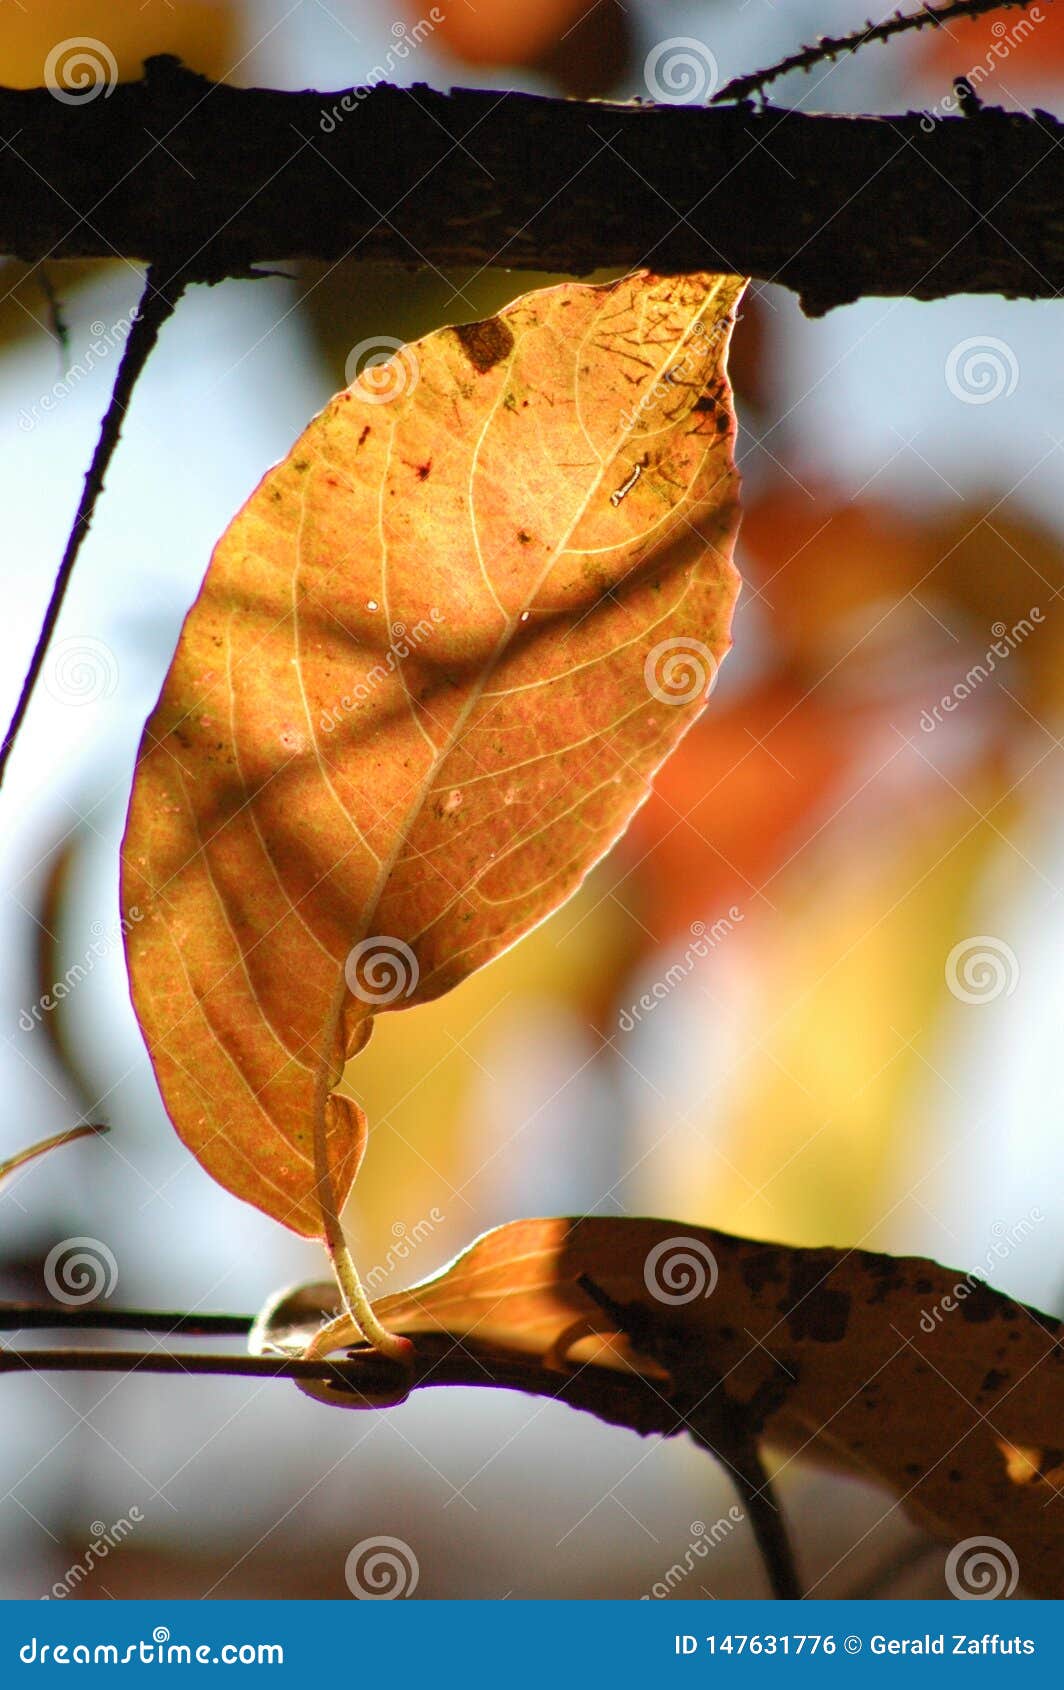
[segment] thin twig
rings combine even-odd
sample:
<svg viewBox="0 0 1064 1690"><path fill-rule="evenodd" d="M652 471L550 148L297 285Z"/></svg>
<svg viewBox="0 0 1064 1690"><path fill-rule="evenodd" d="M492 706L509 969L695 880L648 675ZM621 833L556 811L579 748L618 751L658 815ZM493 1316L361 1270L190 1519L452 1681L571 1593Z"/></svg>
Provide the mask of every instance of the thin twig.
<svg viewBox="0 0 1064 1690"><path fill-rule="evenodd" d="M102 1136L110 1129L103 1123L82 1123L72 1128L61 1131L18 1152L0 1162L0 1182L26 1164L53 1149L64 1146L89 1136Z"/></svg>
<svg viewBox="0 0 1064 1690"><path fill-rule="evenodd" d="M884 43L901 33L930 26L941 27L950 21L971 19L992 11L1027 7L1032 0L952 0L942 7L923 6L917 13L895 15L878 23L868 22L864 28L842 37L820 37L815 45L802 48L767 69L735 78L712 96L711 104L740 101L763 92L768 85L794 70L808 71L818 64L844 53L854 53L864 46L874 42Z"/></svg>
<svg viewBox="0 0 1064 1690"><path fill-rule="evenodd" d="M0 1305L0 1331L28 1331L42 1329L133 1331L160 1335L204 1336L247 1335L253 1323L251 1316L241 1315L121 1310L95 1307L71 1308L60 1305L45 1307L6 1303Z"/></svg>
<svg viewBox="0 0 1064 1690"><path fill-rule="evenodd" d="M707 1366L701 1362L695 1406L686 1413L683 1388L684 1344L674 1347L667 1331L640 1305L621 1305L587 1274L580 1274L578 1284L628 1338L634 1348L667 1368L672 1381L666 1394L676 1408L678 1421L699 1447L712 1454L734 1486L742 1501L775 1598L783 1600L799 1600L803 1594L783 1513L776 1501L771 1480L764 1468L758 1445L761 1417L757 1404L739 1403L729 1396L720 1378L706 1391Z"/></svg>
<svg viewBox="0 0 1064 1690"><path fill-rule="evenodd" d="M0 1372L104 1372L185 1375L243 1376L325 1382L333 1389L327 1399L335 1406L359 1409L389 1406L415 1389L455 1386L516 1390L561 1402L641 1434L675 1435L686 1428L665 1398L639 1376L593 1365L561 1374L536 1356L500 1350L443 1333L418 1335L408 1365L390 1362L375 1349L357 1349L341 1360L235 1354L127 1350L103 1348L44 1347L15 1350L0 1347ZM66 1311L83 1330L97 1323L117 1329L121 1322L141 1330L194 1333L195 1326L182 1323L230 1322L245 1332L252 1323L244 1316L151 1315L135 1311ZM52 1309L32 1310L6 1305L0 1326L16 1329L52 1325Z"/></svg>
<svg viewBox="0 0 1064 1690"><path fill-rule="evenodd" d="M775 1499L771 1480L764 1467L755 1439L744 1437L737 1441L734 1436L729 1439L725 1462L711 1439L694 1426L689 1426L690 1435L695 1443L716 1457L725 1468L742 1502L774 1596L778 1600L802 1600L803 1594L785 1518Z"/></svg>
<svg viewBox="0 0 1064 1690"><path fill-rule="evenodd" d="M69 356L70 343L68 326L63 314L62 303L46 269L43 264L37 272L37 282L48 308L50 327L62 356Z"/></svg>
<svg viewBox="0 0 1064 1690"><path fill-rule="evenodd" d="M348 1362L215 1354L178 1354L165 1352L43 1347L24 1351L0 1350L0 1372L104 1372L182 1375L246 1376L260 1378L331 1379L349 1391L359 1392L367 1377L365 1367L354 1369Z"/></svg>
<svg viewBox="0 0 1064 1690"><path fill-rule="evenodd" d="M120 436L122 423L137 381L155 345L161 327L173 311L185 285L181 278L164 282L153 265L148 269L145 285L124 349L84 486L39 635L11 722L0 749L0 785L3 779L14 743L27 711L55 629L80 548L88 532L105 476Z"/></svg>

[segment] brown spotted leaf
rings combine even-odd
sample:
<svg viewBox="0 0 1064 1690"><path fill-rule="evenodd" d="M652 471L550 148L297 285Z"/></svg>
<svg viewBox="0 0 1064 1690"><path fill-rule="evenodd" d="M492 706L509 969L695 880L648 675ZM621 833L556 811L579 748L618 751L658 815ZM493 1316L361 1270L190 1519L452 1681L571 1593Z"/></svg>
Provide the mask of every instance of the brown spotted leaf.
<svg viewBox="0 0 1064 1690"><path fill-rule="evenodd" d="M665 1220L592 1217L520 1220L486 1234L433 1279L376 1302L376 1313L391 1330L425 1342L446 1334L443 1363L455 1352L470 1358L466 1382L475 1385L482 1370L546 1395L568 1397L566 1379L580 1387L579 1404L643 1429L669 1429L669 1416L704 1434L708 1419L739 1424L772 1446L882 1483L929 1532L954 1544L991 1536L1003 1543L982 1569L973 1561L969 1573L1014 1583L1012 1558L1027 1590L1064 1596L1064 1345L1064 1326L958 1270L915 1258L895 1258L859 1250L805 1249L765 1244ZM336 1289L322 1285L287 1294L260 1318L253 1343L259 1353L302 1347L336 1304ZM634 1369L645 1377L648 1402L625 1409L610 1381ZM427 1367L423 1383L444 1382L438 1360Z"/></svg>
<svg viewBox="0 0 1064 1690"><path fill-rule="evenodd" d="M364 1116L334 1090L379 1011L428 1001L497 955L559 905L622 832L660 763L703 707L728 638L737 580L730 558L737 516L725 347L742 280L725 275L665 279L641 273L604 287L567 285L530 294L488 322L439 331L364 372L312 422L285 460L269 472L218 544L142 744L123 849L123 903L139 913L126 938L133 998L170 1118L187 1144L220 1183L304 1235L322 1232L318 1190L326 1142L340 1200L347 1194L364 1145Z"/></svg>

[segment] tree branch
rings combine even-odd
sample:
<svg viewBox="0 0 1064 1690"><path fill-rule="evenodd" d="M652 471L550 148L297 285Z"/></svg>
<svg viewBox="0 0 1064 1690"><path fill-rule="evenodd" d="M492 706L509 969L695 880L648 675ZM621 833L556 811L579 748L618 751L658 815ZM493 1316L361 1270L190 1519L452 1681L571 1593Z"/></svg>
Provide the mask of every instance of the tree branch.
<svg viewBox="0 0 1064 1690"><path fill-rule="evenodd" d="M480 91L398 90L387 85L335 94L277 92L215 85L165 57L148 61L145 78L72 106L43 90L0 90L0 248L24 259L125 256L203 280L246 274L263 261L346 258L455 267L488 265L584 274L600 266L650 265L661 271L729 269L793 288L812 315L868 294L933 299L967 291L1049 299L1064 289L1064 126L1045 113L1014 115L991 109L935 123L917 113L881 118L787 113L772 108L614 105Z"/></svg>

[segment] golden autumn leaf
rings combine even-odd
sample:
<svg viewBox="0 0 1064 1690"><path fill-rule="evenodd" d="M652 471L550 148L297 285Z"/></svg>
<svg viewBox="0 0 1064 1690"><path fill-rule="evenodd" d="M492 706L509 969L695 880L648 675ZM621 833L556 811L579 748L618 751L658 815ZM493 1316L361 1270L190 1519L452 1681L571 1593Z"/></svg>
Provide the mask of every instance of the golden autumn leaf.
<svg viewBox="0 0 1064 1690"><path fill-rule="evenodd" d="M1059 1505L1064 1374L1064 1325L992 1289L974 1275L924 1260L851 1250L799 1248L753 1241L675 1221L641 1218L558 1218L518 1220L487 1233L435 1277L376 1302L376 1313L391 1331L417 1339L447 1338L417 1383L447 1383L446 1358L453 1350L469 1359L468 1379L513 1378L525 1389L567 1399L563 1380L580 1381L579 1405L595 1410L599 1391L609 1419L621 1419L608 1380L634 1372L647 1380L649 1410L634 1408L629 1423L638 1429L704 1431L707 1408L719 1424L733 1422L774 1448L881 1482L931 1535L953 1542L987 1533L1003 1545L993 1573L1043 1595L1064 1595L1064 1534L1047 1526L1046 1504ZM322 1283L284 1294L260 1315L250 1342L259 1355L301 1349L336 1307L336 1288ZM343 1394L307 1383L307 1393L336 1404Z"/></svg>
<svg viewBox="0 0 1064 1690"><path fill-rule="evenodd" d="M320 1236L328 1168L338 1203L347 1195L364 1145L365 1117L335 1090L378 1012L432 1000L498 954L559 906L622 832L660 763L702 709L728 638L738 579L729 559L738 515L725 351L742 280L728 275L663 279L643 272L602 287L565 285L527 295L487 322L438 331L364 372L313 421L284 461L268 473L219 543L142 743L122 851L132 997L173 1125L216 1180L301 1234Z"/></svg>

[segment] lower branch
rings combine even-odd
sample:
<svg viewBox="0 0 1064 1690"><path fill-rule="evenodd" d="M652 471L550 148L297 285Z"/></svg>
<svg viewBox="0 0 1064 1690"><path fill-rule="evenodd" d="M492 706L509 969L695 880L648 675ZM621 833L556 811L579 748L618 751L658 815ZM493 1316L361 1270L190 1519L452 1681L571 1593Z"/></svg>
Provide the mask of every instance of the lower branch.
<svg viewBox="0 0 1064 1690"><path fill-rule="evenodd" d="M639 1433L669 1436L684 1431L718 1461L737 1489L776 1598L799 1599L802 1593L786 1528L751 1431L736 1417L726 1424L728 1411L700 1405L701 1415L686 1412L684 1404L641 1375L594 1364L571 1368L549 1365L541 1357L438 1334L407 1340L401 1361L391 1360L379 1349L355 1350L345 1359L236 1354L41 1347L18 1351L0 1349L0 1372L96 1372L293 1379L304 1393L327 1405L365 1410L399 1405L414 1389L451 1386L515 1390L559 1401ZM29 1329L66 1323L83 1328L106 1322L113 1329L204 1334L212 1330L234 1332L250 1327L247 1317L158 1315L135 1311L63 1311L0 1307L0 1329Z"/></svg>
<svg viewBox="0 0 1064 1690"><path fill-rule="evenodd" d="M20 1350L0 1348L0 1373L67 1372L139 1373L194 1377L204 1375L288 1379L315 1386L315 1398L339 1407L368 1408L394 1405L415 1389L450 1386L507 1389L549 1397L641 1434L672 1434L688 1428L666 1399L638 1376L596 1366L558 1372L534 1356L497 1352L442 1336L419 1336L408 1363L391 1361L376 1349L359 1350L342 1359L117 1349L39 1346ZM89 1310L77 1325L204 1335L251 1325L245 1317L216 1317L226 1325L210 1326L211 1317L126 1315ZM25 1329L71 1325L70 1311L36 1310L18 1307L0 1314L0 1327Z"/></svg>

